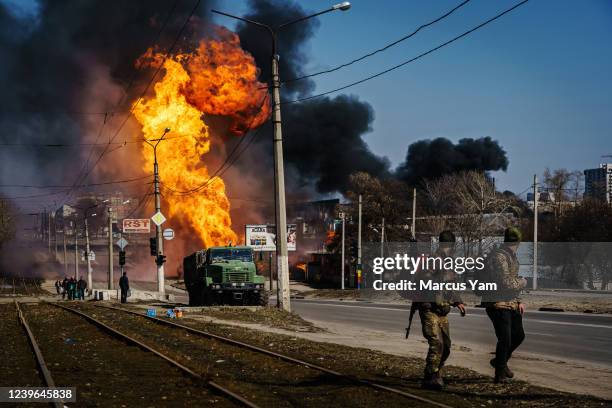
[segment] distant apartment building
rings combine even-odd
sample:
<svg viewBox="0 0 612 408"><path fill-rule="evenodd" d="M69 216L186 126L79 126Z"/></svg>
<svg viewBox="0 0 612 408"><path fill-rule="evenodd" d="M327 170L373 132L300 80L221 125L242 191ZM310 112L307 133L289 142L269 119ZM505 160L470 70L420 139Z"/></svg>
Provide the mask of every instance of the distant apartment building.
<svg viewBox="0 0 612 408"><path fill-rule="evenodd" d="M601 164L599 168L584 170L585 180L585 191L584 196L590 198L597 199L611 203L612 201L612 163L607 163Z"/></svg>

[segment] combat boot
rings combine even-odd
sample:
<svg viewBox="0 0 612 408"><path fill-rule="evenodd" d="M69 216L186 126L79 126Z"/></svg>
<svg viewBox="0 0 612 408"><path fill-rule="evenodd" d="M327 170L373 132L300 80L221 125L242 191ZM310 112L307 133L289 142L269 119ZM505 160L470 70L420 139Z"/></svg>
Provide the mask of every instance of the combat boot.
<svg viewBox="0 0 612 408"><path fill-rule="evenodd" d="M505 375L509 378L513 378L514 376L514 374L512 370L506 365L504 369L505 371ZM494 369L496 366L496 362L495 358L494 358L490 360L490 364Z"/></svg>
<svg viewBox="0 0 612 408"><path fill-rule="evenodd" d="M436 390L440 390L444 388L444 383L438 372L431 374L425 374L425 375L422 382L422 387L426 389Z"/></svg>
<svg viewBox="0 0 612 408"><path fill-rule="evenodd" d="M505 369L496 369L495 372L494 382L497 384L502 383L507 383L511 381L511 377L508 376Z"/></svg>

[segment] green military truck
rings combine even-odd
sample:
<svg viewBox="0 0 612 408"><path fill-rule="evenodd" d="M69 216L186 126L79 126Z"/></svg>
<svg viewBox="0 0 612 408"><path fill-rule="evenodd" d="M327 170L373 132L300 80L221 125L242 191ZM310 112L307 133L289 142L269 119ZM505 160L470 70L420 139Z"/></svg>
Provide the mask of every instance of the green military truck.
<svg viewBox="0 0 612 408"><path fill-rule="evenodd" d="M189 296L189 306L216 305L259 305L266 306L268 302L268 293L264 287L265 277L257 275L256 266L254 262L252 248L245 246L225 246L221 247L213 247L198 251L184 258L183 264L184 280Z"/></svg>

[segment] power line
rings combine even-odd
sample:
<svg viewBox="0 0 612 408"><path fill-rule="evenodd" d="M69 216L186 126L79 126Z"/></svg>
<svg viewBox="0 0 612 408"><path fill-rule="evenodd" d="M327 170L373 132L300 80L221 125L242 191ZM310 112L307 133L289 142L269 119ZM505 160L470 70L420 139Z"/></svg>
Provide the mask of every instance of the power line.
<svg viewBox="0 0 612 408"><path fill-rule="evenodd" d="M317 98L343 90L368 81L381 76L397 69L415 61L444 47L464 37L494 21L529 1L530 0L523 0L512 7L502 12L480 24L469 30L457 36L452 39L441 44L408 60L394 66L385 70L369 76L360 80L356 81L335 89L318 94L302 98L294 99L296 100L283 101L282 104L285 104L301 102Z"/></svg>
<svg viewBox="0 0 612 408"><path fill-rule="evenodd" d="M284 83L288 83L312 77L337 71L341 69L361 61L393 47L398 44L412 37L425 28L431 26L449 16L457 10L467 4L470 0L464 0L463 2L453 8L437 18L427 23L423 24L411 33L400 38L388 44L381 48L377 49L362 56L354 59L346 63L341 64L335 67L317 72L282 81Z"/></svg>
<svg viewBox="0 0 612 408"><path fill-rule="evenodd" d="M122 146L128 144L133 144L145 142L148 139L139 138L135 138L137 139L127 140L127 139L121 142L87 143L88 142L82 143L0 143L0 147L6 147L51 148L70 148L74 147L95 146L102 146L111 145ZM168 140L186 137L187 135L179 135L175 136L164 137L164 140ZM156 141L156 139L149 139L148 141Z"/></svg>
<svg viewBox="0 0 612 408"><path fill-rule="evenodd" d="M142 180L148 178L152 177L152 175L147 175L145 176L129 179L118 180L93 183L78 185L79 188L84 187L98 186L107 185L128 183ZM8 184L0 184L0 188L36 188L40 189L53 188L71 188L73 185L30 185Z"/></svg>
<svg viewBox="0 0 612 408"><path fill-rule="evenodd" d="M163 62L157 68L147 85L135 103L134 103L114 134L94 164L85 175L83 179L86 179L108 151L108 148L121 131L129 119L135 108L142 100L148 90L163 67ZM201 0L198 0L178 32L176 37L167 52L164 58L164 62L166 61L179 41L189 21L199 6ZM71 189L65 200L66 202L73 189Z"/></svg>

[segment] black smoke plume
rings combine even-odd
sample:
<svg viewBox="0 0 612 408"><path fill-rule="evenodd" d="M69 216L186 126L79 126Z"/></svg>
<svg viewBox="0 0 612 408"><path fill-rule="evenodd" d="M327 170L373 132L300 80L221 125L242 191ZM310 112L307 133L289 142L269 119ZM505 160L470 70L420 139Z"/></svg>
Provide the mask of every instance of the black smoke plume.
<svg viewBox="0 0 612 408"><path fill-rule="evenodd" d="M283 139L288 178L287 182L295 188L312 187L319 193L329 193L346 191L349 174L358 171L366 171L375 176L386 176L389 172L389 164L386 158L376 156L361 137L371 130L374 113L371 106L355 97L343 95L333 98L325 97L299 103L283 105ZM319 24L317 19L313 18L288 27L278 34L278 53L280 57L280 80L288 80L305 75L303 68L307 61L307 46ZM296 3L271 0L251 0L247 18L274 26L311 14ZM271 43L269 34L261 28L242 23L238 29L242 47L253 55L261 72L260 81L269 83L271 64ZM314 90L314 82L309 79L286 82L281 88L282 98L286 100L308 95ZM260 137L260 148L270 155L269 137ZM263 135L269 135L272 129L264 129Z"/></svg>
<svg viewBox="0 0 612 408"><path fill-rule="evenodd" d="M420 183L425 179L436 178L446 174L462 171L473 170L489 171L506 170L508 166L508 160L505 152L498 142L487 137L477 139L467 138L462 139L456 144L445 138L438 138L431 140L421 140L409 145L405 161L397 167L396 174L398 178L412 185Z"/></svg>

